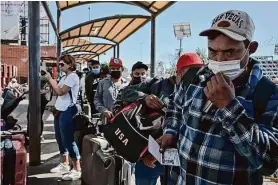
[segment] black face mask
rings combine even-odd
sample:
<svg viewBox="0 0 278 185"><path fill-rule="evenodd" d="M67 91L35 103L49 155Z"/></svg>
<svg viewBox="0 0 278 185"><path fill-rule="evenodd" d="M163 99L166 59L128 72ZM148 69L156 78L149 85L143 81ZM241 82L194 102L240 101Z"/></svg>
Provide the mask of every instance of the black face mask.
<svg viewBox="0 0 278 185"><path fill-rule="evenodd" d="M111 77L115 79L119 79L121 76L121 71L111 71L110 73Z"/></svg>
<svg viewBox="0 0 278 185"><path fill-rule="evenodd" d="M135 85L141 83L142 81L141 77L133 77L132 84L130 85Z"/></svg>

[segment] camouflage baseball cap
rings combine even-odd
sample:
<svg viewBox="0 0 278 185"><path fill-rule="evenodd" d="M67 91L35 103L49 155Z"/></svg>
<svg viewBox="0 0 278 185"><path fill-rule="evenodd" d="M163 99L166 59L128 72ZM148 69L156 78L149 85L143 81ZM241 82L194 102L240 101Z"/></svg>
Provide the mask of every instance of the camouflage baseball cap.
<svg viewBox="0 0 278 185"><path fill-rule="evenodd" d="M234 40L239 41L243 41L247 39L247 40L252 41L255 29L255 26L251 17L245 12L237 10L230 10L220 14L213 19L212 23L211 28L205 30L200 33L200 36L209 36L211 32L216 31L218 31L229 37Z"/></svg>

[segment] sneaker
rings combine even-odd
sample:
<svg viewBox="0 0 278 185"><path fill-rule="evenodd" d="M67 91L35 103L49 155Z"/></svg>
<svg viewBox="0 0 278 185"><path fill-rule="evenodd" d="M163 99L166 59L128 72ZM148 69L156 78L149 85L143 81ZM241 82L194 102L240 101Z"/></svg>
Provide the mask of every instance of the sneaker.
<svg viewBox="0 0 278 185"><path fill-rule="evenodd" d="M79 180L81 177L81 171L79 171L72 169L74 170L72 170L67 174L62 177L62 180L68 181L72 181Z"/></svg>
<svg viewBox="0 0 278 185"><path fill-rule="evenodd" d="M51 173L59 173L64 174L70 172L70 166L69 165L65 165L62 163L61 162L58 166L50 170Z"/></svg>

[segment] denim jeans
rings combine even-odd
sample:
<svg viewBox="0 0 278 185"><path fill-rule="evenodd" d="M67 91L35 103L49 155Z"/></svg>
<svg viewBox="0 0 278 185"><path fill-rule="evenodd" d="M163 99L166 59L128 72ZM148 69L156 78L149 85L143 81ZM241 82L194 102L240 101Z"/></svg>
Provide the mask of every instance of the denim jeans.
<svg viewBox="0 0 278 185"><path fill-rule="evenodd" d="M155 168L150 168L146 166L142 160L140 161L138 161L135 166L135 179L136 185L156 185L158 178L160 177L161 184L163 184L164 171L164 167L158 162L155 163ZM168 177L168 185L172 185L169 174Z"/></svg>
<svg viewBox="0 0 278 185"><path fill-rule="evenodd" d="M74 127L73 118L76 113L77 113L77 109L74 105L73 107L69 107L66 111L61 111L59 116L55 118L54 124L55 130L55 134L59 149L61 155L69 155L73 159L80 159L80 156L78 148L74 140Z"/></svg>

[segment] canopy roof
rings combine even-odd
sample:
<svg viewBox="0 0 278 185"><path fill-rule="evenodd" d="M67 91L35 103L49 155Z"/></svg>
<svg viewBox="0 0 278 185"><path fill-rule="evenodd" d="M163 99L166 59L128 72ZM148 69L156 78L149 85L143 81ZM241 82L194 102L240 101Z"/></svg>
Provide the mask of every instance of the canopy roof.
<svg viewBox="0 0 278 185"><path fill-rule="evenodd" d="M88 44L80 46L77 46L69 49L63 52L63 54L69 53L84 52L88 52L93 53L97 55L100 55L113 47L115 45L103 43L98 43L96 44Z"/></svg>
<svg viewBox="0 0 278 185"><path fill-rule="evenodd" d="M87 54L80 54L72 55L75 59L79 59L88 60L92 59L97 56L95 55L97 54L89 53Z"/></svg>
<svg viewBox="0 0 278 185"><path fill-rule="evenodd" d="M64 48L66 47L79 46L87 44L92 44L92 42L88 40L77 38L72 39L66 40L62 42L62 47Z"/></svg>
<svg viewBox="0 0 278 185"><path fill-rule="evenodd" d="M60 33L60 37L62 41L75 38L84 37L96 37L105 39L115 43L120 43L127 38L136 31L150 21L151 16L135 15L118 15L114 16L106 17L103 18L92 20L79 24L68 29Z"/></svg>
<svg viewBox="0 0 278 185"><path fill-rule="evenodd" d="M158 14L162 12L170 6L176 2L174 1L56 1L57 7L62 11L78 6L86 4L95 3L119 3L132 5L137 6L151 13L152 14Z"/></svg>

